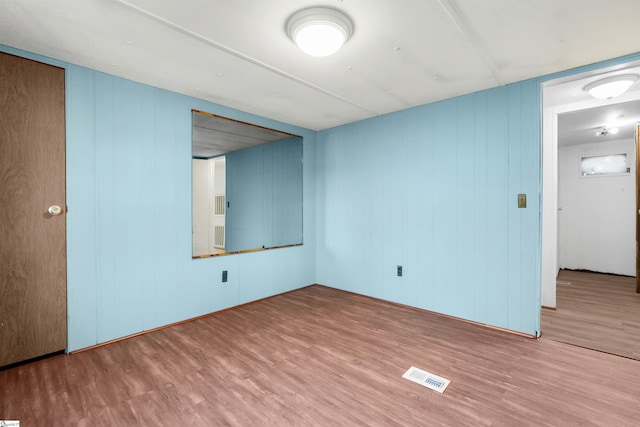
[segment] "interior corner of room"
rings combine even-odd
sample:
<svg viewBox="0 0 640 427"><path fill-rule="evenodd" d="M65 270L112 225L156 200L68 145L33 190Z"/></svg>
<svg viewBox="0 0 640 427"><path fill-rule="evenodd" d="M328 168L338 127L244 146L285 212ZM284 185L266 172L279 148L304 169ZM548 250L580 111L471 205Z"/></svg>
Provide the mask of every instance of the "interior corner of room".
<svg viewBox="0 0 640 427"><path fill-rule="evenodd" d="M529 350L537 347L546 359L556 351L592 366L601 362L627 373L640 356L640 248L640 135L640 40L637 35L638 1L578 4L452 0L427 2L377 1L339 1L326 5L286 1L252 14L256 0L231 5L219 0L184 5L177 1L48 2L6 2L0 36L0 104L3 110L0 139L0 238L0 368L12 372L49 355L118 358L126 369L140 373L129 350L150 355L169 336L199 356L175 370L197 378L209 362L192 346L201 332L213 341L222 327L254 339L292 364L295 356L311 354L314 321L324 346L316 350L327 358L346 362L349 375L369 375L348 364L377 339L396 331L404 344L412 332L422 338L413 351L382 347L379 361L362 357L373 371L398 370L408 354L440 367L444 379L460 371L443 396L467 396L489 405L479 394L489 383L462 392L457 379L474 380L457 360L467 358L470 366L482 363L460 350L468 344L497 365L499 357L482 343L490 343L545 369ZM337 45L318 52L303 44L311 26L329 21ZM541 423L549 421L502 388L515 408L512 414L498 409L492 421L516 424L529 414ZM457 345L452 361L424 350L433 335ZM227 347L205 346L230 363L229 372L241 372L259 350L248 350L249 359L221 356ZM361 344L361 349L330 348L332 330ZM257 340L262 330L275 334L279 345L291 344L291 355L276 351L274 343ZM157 390L142 374L143 394L134 385L127 391L152 400ZM75 421L98 420L95 409L84 409ZM513 363L509 375L531 385ZM18 407L17 399L0 401L0 409ZM280 315L294 326L272 326ZM385 377L400 397L404 387ZM625 422L630 414L620 409L615 420ZM315 366L334 373L335 362ZM535 391L543 406L554 403ZM157 366L145 366L166 380ZM583 396L576 385L574 404ZM609 359L607 352L631 360ZM390 317L376 319L371 309ZM420 410L434 409L424 400Z"/></svg>

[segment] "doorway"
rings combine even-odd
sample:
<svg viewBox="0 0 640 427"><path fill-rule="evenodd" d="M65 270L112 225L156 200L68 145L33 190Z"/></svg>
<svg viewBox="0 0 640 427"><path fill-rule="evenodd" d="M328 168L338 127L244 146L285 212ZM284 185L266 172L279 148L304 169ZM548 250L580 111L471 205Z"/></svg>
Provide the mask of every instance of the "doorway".
<svg viewBox="0 0 640 427"><path fill-rule="evenodd" d="M618 64L613 66L547 82L543 86L543 228L541 290L541 301L543 308L541 319L541 336L545 338L545 326L549 332L549 320L555 312L544 310L555 310L559 312L570 308L561 306L559 295L565 298L572 293L566 287L573 283L583 283L584 276L568 280L564 275L568 272L563 271L559 278L558 273L562 265L558 245L566 243L557 241L560 234L557 226L565 208L558 203L559 189L559 139L560 117L564 115L579 114L590 110L595 111L599 108L615 108L617 104L640 102L640 86L636 83L628 92L613 99L600 100L591 98L583 89L590 82L612 75L626 73L640 74L640 62ZM602 123L593 123L586 129L582 129L595 139L597 133L602 132ZM635 151L630 136L628 142L630 146L628 164L635 170ZM607 281L605 276L588 276L587 282L603 285ZM632 240L631 247L626 249L629 259L635 259L635 244ZM634 127L634 118L625 116L625 126ZM592 323L598 328L603 328L606 322L602 319ZM579 169L580 159L573 159L572 168ZM629 272L621 272L623 279L625 274L636 275L632 264ZM634 194L628 194L628 201L630 206L634 205ZM636 209L632 207L628 212L633 221ZM593 345L581 345L603 351L608 351ZM587 304L601 304L593 299ZM575 326L569 328L567 335L571 335L571 328L576 331ZM583 179L582 184L588 183L589 177ZM606 336L607 332L603 329L601 337ZM630 298L636 297L630 293ZM632 237L634 233L627 233Z"/></svg>
<svg viewBox="0 0 640 427"><path fill-rule="evenodd" d="M0 52L0 98L2 113L0 120L0 211L0 329L0 367L65 350L67 336L66 313L66 237L65 158L65 70L60 68Z"/></svg>

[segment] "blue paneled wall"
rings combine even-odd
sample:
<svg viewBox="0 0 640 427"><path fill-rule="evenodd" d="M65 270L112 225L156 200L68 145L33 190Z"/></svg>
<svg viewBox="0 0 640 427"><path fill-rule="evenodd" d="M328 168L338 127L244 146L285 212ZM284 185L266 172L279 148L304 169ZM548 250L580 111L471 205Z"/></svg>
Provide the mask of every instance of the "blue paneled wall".
<svg viewBox="0 0 640 427"><path fill-rule="evenodd" d="M302 243L302 212L303 193L302 188L302 138L294 137L233 152L226 155L226 196L227 204L225 250L229 252L265 247L269 248Z"/></svg>
<svg viewBox="0 0 640 427"><path fill-rule="evenodd" d="M313 283L315 274L313 228L306 229L304 246L255 254L192 260L191 254L191 112L193 108L304 135L304 155L313 160L314 133L239 112L202 101L78 67L67 66L68 101L67 122L69 233L69 346L72 350L211 312ZM306 196L304 210L310 219L314 210L313 167L304 171ZM229 283L221 283L221 270L229 270ZM249 271L259 270L259 277L253 277Z"/></svg>
<svg viewBox="0 0 640 427"><path fill-rule="evenodd" d="M94 71L0 46L1 50L67 68L67 185L69 350L73 350L304 286L314 282L530 334L539 332L541 232L540 225L541 159L539 78L366 120L316 133ZM208 259L191 260L191 108L304 136L303 246ZM517 208L517 194L527 193L527 209ZM221 284L221 270L229 270L229 283ZM396 276L396 266L403 266L403 277Z"/></svg>
<svg viewBox="0 0 640 427"><path fill-rule="evenodd" d="M317 282L355 292L532 334L538 330L540 250L540 98L538 82L528 81L419 107L319 132L317 151ZM517 209L517 193L528 194L527 209ZM396 276L397 265L403 266L403 277Z"/></svg>
<svg viewBox="0 0 640 427"><path fill-rule="evenodd" d="M310 131L76 66L0 46L4 51L66 68L67 172L67 226L68 350L74 350L312 284L315 280L315 169L315 132ZM304 173L304 246L261 252L192 260L191 223L191 109L205 111L303 136ZM221 270L229 271L229 282L221 283Z"/></svg>

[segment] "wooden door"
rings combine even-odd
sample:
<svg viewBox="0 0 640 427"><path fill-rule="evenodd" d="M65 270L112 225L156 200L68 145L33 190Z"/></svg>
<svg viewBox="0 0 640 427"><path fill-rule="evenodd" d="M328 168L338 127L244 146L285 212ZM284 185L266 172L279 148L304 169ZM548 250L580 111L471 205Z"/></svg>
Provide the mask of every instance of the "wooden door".
<svg viewBox="0 0 640 427"><path fill-rule="evenodd" d="M636 292L640 294L640 122L636 127L635 149L636 165Z"/></svg>
<svg viewBox="0 0 640 427"><path fill-rule="evenodd" d="M66 233L65 166L65 73L63 69L0 52L0 367L66 349Z"/></svg>

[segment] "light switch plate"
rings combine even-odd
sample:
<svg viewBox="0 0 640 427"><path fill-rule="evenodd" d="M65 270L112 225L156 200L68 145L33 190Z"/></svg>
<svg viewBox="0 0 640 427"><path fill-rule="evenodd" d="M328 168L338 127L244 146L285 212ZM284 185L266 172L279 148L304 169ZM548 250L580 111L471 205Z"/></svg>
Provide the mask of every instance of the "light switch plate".
<svg viewBox="0 0 640 427"><path fill-rule="evenodd" d="M518 208L526 208L527 204L526 198L526 194L518 194Z"/></svg>

